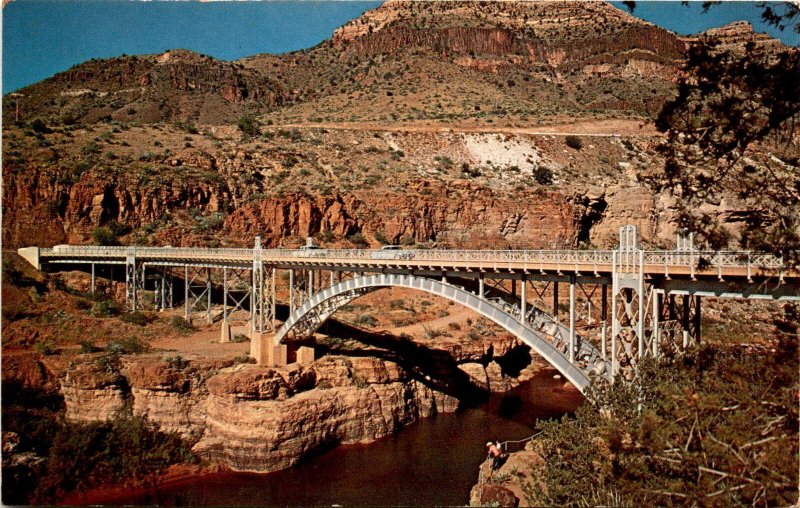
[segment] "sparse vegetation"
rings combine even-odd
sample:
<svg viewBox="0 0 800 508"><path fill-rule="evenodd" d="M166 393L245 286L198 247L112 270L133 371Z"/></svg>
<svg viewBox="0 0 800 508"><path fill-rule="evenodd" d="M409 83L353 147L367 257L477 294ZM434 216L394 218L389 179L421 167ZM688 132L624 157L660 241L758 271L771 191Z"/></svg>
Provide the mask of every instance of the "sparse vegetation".
<svg viewBox="0 0 800 508"><path fill-rule="evenodd" d="M583 143L581 139L577 136L571 135L565 136L565 144L569 147L576 150L581 150L583 147Z"/></svg>
<svg viewBox="0 0 800 508"><path fill-rule="evenodd" d="M260 135L260 127L259 123L253 116L249 115L244 115L239 118L237 122L237 126L244 136L249 137L256 137Z"/></svg>
<svg viewBox="0 0 800 508"><path fill-rule="evenodd" d="M668 356L657 362L649 359L640 365L637 381L595 386L589 393L589 403L582 406L574 417L538 424L543 433L534 447L544 457L546 465L540 472L542 483L528 485L526 491L531 504L576 505L589 503L591 496L607 497L613 495L629 505L712 506L748 505L762 503L766 506L791 505L797 498L798 412L796 397L798 389L797 308L787 305L785 318L776 319L778 352L760 351L756 353L741 347L707 345L684 356Z"/></svg>

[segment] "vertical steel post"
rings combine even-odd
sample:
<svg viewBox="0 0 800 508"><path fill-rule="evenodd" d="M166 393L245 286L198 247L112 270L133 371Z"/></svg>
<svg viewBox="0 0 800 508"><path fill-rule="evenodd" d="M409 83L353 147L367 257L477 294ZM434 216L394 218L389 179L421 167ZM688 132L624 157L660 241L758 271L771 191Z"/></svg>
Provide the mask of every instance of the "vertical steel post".
<svg viewBox="0 0 800 508"><path fill-rule="evenodd" d="M701 298L699 295L695 295L695 311L694 318L695 322L694 324L695 340L695 344L699 344L701 339Z"/></svg>
<svg viewBox="0 0 800 508"><path fill-rule="evenodd" d="M162 267L160 275L161 275L161 281L160 279L161 289L160 287L161 293L161 300L160 305L161 305L160 309L163 313L163 309L167 308L167 279L165 271L168 270L164 267Z"/></svg>
<svg viewBox="0 0 800 508"><path fill-rule="evenodd" d="M661 301L660 294L658 290L653 289L653 301L652 314L653 312L651 337L652 345L652 354L654 358L658 358L660 342L660 335L659 326L661 306L660 299Z"/></svg>
<svg viewBox="0 0 800 508"><path fill-rule="evenodd" d="M527 278L525 274L521 274L521 285L520 308L521 311L520 320L523 324L527 322Z"/></svg>
<svg viewBox="0 0 800 508"><path fill-rule="evenodd" d="M620 327L617 309L617 305L618 293L616 285L612 285L612 303L611 301L612 317L611 319L612 323L611 350L611 362L610 377L613 379L617 372L618 367L617 342L617 337L620 331ZM612 272L614 280L616 280L617 260L618 251L612 251Z"/></svg>
<svg viewBox="0 0 800 508"><path fill-rule="evenodd" d="M690 312L690 300L693 296L686 293L683 297L683 310L682 314L683 340L683 349L687 348L689 343Z"/></svg>
<svg viewBox="0 0 800 508"><path fill-rule="evenodd" d="M558 307L559 303L559 296L558 292L559 288L559 283L557 280L553 282L553 317L556 322L560 321L559 320L559 311Z"/></svg>
<svg viewBox="0 0 800 508"><path fill-rule="evenodd" d="M307 271L306 280L307 298L311 298L313 294L314 280L314 271L310 269Z"/></svg>
<svg viewBox="0 0 800 508"><path fill-rule="evenodd" d="M207 323L211 324L213 322L211 313L212 295L211 272L211 268L207 268L206 270L207 282L206 280L207 300L207 310L206 315Z"/></svg>
<svg viewBox="0 0 800 508"><path fill-rule="evenodd" d="M479 294L478 296L482 299L483 299L485 295L484 278L484 273L480 271L479 276Z"/></svg>
<svg viewBox="0 0 800 508"><path fill-rule="evenodd" d="M228 290L227 271L227 267L223 267L223 321L226 326L228 322Z"/></svg>
<svg viewBox="0 0 800 508"><path fill-rule="evenodd" d="M184 314L184 318L188 323L190 316L190 312L189 289L190 282L189 277L189 269L188 265L185 265L185 280L184 297L185 295L184 304L185 310Z"/></svg>
<svg viewBox="0 0 800 508"><path fill-rule="evenodd" d="M602 283L601 288L601 354L604 361L606 360L607 354L607 313L608 309L607 294L607 285Z"/></svg>
<svg viewBox="0 0 800 508"><path fill-rule="evenodd" d="M569 286L570 299L569 308L569 348L570 346L569 357L570 363L574 363L575 359L575 302L575 277L571 275Z"/></svg>
<svg viewBox="0 0 800 508"><path fill-rule="evenodd" d="M289 311L291 315L295 309L294 292L294 282L295 274L294 269L289 268Z"/></svg>
<svg viewBox="0 0 800 508"><path fill-rule="evenodd" d="M271 270L270 303L271 309L270 329L272 330L274 325L274 321L276 317L276 287L277 269L273 267Z"/></svg>
<svg viewBox="0 0 800 508"><path fill-rule="evenodd" d="M91 263L91 293L94 295L96 292L96 278L95 267L95 263Z"/></svg>
<svg viewBox="0 0 800 508"><path fill-rule="evenodd" d="M336 285L335 284L335 274L333 270L331 270L330 273L330 286Z"/></svg>
<svg viewBox="0 0 800 508"><path fill-rule="evenodd" d="M644 250L638 250L638 269L639 275L637 291L638 295L638 320L637 324L638 346L637 354L640 358L646 355L644 348L645 322L645 318L647 311L645 297L644 266Z"/></svg>

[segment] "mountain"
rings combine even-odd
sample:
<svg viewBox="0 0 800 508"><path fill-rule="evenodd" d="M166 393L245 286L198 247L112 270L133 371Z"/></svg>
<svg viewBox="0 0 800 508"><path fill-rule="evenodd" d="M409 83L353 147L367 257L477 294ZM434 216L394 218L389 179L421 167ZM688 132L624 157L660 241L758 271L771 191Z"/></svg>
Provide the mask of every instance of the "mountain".
<svg viewBox="0 0 800 508"><path fill-rule="evenodd" d="M52 121L90 123L113 120L124 122L154 123L162 121L191 121L201 123L218 123L235 122L238 117L248 112L256 113L282 104L286 98L286 91L277 81L246 68L239 64L224 62L186 50L172 50L159 55L127 56L104 60L90 60L44 81L24 88L5 98L7 108L10 100L14 107L4 112L6 122L15 120L17 115L27 118L31 116L48 116Z"/></svg>
<svg viewBox="0 0 800 508"><path fill-rule="evenodd" d="M4 97L3 176L3 240L6 246L89 242L96 227L109 227L127 243L187 245L248 245L257 233L270 245L293 245L312 235L331 245L377 245L384 241L460 247L548 247L584 244L613 245L619 224L636 223L647 242L671 246L674 229L671 197L654 195L640 183L643 176L662 167L651 119L674 92L689 38L678 36L601 2L422 2L392 0L341 27L326 41L313 48L284 55L258 55L228 63L184 50L90 61ZM767 52L780 47L778 42L754 34L748 24L735 24L696 36L717 40L725 47L742 49L748 41ZM735 222L746 220L737 201L723 200L716 211ZM250 114L262 124L243 133L236 124Z"/></svg>

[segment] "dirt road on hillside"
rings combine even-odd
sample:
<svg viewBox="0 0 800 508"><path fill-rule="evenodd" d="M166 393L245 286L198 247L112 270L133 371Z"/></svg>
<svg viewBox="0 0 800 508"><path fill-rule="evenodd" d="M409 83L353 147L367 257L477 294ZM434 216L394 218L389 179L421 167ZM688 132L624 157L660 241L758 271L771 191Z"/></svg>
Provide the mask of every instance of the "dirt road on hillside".
<svg viewBox="0 0 800 508"><path fill-rule="evenodd" d="M299 123L271 126L272 129L318 129L393 132L432 133L475 133L556 136L578 135L588 137L649 136L661 136L652 123L641 120L621 119L609 119L607 120L597 120L541 126L520 127L445 125L430 123L405 123L385 124L366 122L306 123Z"/></svg>

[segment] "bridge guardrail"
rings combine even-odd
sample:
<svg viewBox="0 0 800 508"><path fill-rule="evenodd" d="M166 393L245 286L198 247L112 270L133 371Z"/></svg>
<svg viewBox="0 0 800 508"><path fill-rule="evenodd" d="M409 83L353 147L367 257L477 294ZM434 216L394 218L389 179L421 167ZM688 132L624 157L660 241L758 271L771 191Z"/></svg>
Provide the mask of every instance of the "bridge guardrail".
<svg viewBox="0 0 800 508"><path fill-rule="evenodd" d="M261 258L264 262L299 261L312 259L322 261L329 259L363 261L374 263L389 261L405 261L421 264L429 263L434 266L449 262L470 263L495 263L501 269L503 263L514 263L560 265L567 269L571 266L611 266L614 262L614 254L620 252L608 250L421 250L378 251L369 249L262 249ZM96 246L58 246L39 250L42 258L55 257L123 258L131 255L141 259L212 260L232 260L250 262L253 258L253 249L239 248L134 247L128 246L110 247ZM784 265L781 258L768 254L745 251L640 251L645 266L685 267L693 269L699 264L709 268L737 268L782 270Z"/></svg>

